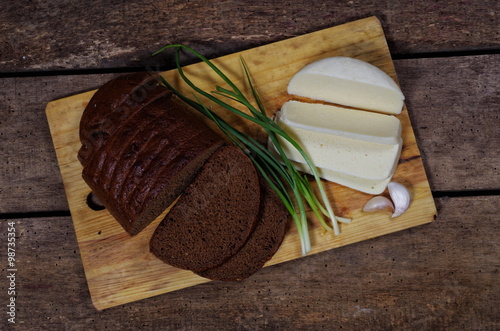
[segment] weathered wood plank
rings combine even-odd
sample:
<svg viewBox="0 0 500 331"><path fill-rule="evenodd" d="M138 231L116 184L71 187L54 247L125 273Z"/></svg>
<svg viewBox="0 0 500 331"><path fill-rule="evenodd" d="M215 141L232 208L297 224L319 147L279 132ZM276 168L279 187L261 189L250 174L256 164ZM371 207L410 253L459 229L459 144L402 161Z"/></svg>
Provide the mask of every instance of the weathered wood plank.
<svg viewBox="0 0 500 331"><path fill-rule="evenodd" d="M0 6L0 71L48 70L94 68L108 68L155 65L150 53L167 43L182 42L195 47L210 57L215 57L307 33L374 15L379 17L386 32L391 51L396 54L487 49L498 48L499 4L497 0L471 1L403 1L379 0L359 1L343 0L334 2L323 0L312 3L303 0L279 1L258 0L250 2L243 0L212 1L208 0L196 1L108 1L91 2L87 1L62 2L51 0L31 2L27 4L14 1L1 1Z"/></svg>
<svg viewBox="0 0 500 331"><path fill-rule="evenodd" d="M119 329L211 330L234 329L288 329L312 330L329 329L411 330L419 329L492 330L500 327L498 305L500 294L498 279L498 252L500 245L498 226L500 219L500 196L488 197L444 198L436 200L439 212L437 220L430 224L263 269L249 279L240 283L213 282L97 312L92 306L70 218L22 219L16 220L17 242L17 309L16 324L26 330ZM0 222L0 232L5 239L8 219ZM8 300L6 291L0 291L0 301ZM0 250L2 256L6 256L6 245L1 245ZM7 288L6 280L2 280L2 288ZM4 315L0 323L8 324Z"/></svg>
<svg viewBox="0 0 500 331"><path fill-rule="evenodd" d="M0 153L2 157L0 161L0 213L6 213L53 210L68 210L67 203L48 125L43 111L48 101L72 94L76 91L84 91L97 88L113 76L109 74L103 75L64 76L16 78L4 78L0 80Z"/></svg>
<svg viewBox="0 0 500 331"><path fill-rule="evenodd" d="M447 58L435 58L395 61L395 64L415 131L418 143L421 149L431 185L434 190L447 191L494 189L500 189L500 91L498 87L498 77L500 77L500 55Z"/></svg>
<svg viewBox="0 0 500 331"><path fill-rule="evenodd" d="M394 60L403 91L406 95L408 108L431 184L432 190L467 190L499 189L499 182L491 179L499 177L500 152L498 119L499 90L495 88L499 71L499 55L401 60ZM23 78L0 78L0 153L2 157L0 164L0 213L24 212L68 209L44 110L49 101L99 87L114 74L101 75L77 75Z"/></svg>

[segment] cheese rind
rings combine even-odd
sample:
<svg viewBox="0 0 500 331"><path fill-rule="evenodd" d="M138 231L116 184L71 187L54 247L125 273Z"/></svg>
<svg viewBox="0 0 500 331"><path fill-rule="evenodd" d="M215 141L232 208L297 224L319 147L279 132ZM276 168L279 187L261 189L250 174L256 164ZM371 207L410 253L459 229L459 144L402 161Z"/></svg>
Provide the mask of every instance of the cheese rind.
<svg viewBox="0 0 500 331"><path fill-rule="evenodd" d="M404 96L399 87L391 77L375 66L361 60L347 57L329 57L307 65L294 75L288 84L288 93L290 94L333 103L391 114L398 114L402 111Z"/></svg>
<svg viewBox="0 0 500 331"><path fill-rule="evenodd" d="M393 116L375 113L320 104L307 103L296 101L288 101L282 107L278 115L280 121L291 127L314 131L320 133L331 134L372 142L384 144L396 144L400 141L402 127L400 120Z"/></svg>

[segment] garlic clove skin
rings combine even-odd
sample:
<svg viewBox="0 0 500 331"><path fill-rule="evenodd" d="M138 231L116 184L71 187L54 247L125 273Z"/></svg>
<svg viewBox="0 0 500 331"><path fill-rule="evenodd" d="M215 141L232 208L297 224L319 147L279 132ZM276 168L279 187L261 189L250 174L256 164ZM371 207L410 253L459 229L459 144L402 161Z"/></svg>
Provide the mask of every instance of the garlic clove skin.
<svg viewBox="0 0 500 331"><path fill-rule="evenodd" d="M372 198L364 205L363 210L365 212L370 212L382 210L389 210L392 214L395 210L393 203L387 198L383 196L376 196Z"/></svg>
<svg viewBox="0 0 500 331"><path fill-rule="evenodd" d="M392 218L402 215L408 208L410 204L411 200L410 194L407 188L403 185L397 182L390 182L388 185L388 190L395 207L394 214L393 212Z"/></svg>
<svg viewBox="0 0 500 331"><path fill-rule="evenodd" d="M392 201L387 198L383 196L376 196L372 198L367 202L363 208L363 212L369 212L386 209L393 213L391 217L393 218L401 215L406 212L409 207L411 200L410 194L408 189L403 185L397 182L390 182L388 185L388 190Z"/></svg>

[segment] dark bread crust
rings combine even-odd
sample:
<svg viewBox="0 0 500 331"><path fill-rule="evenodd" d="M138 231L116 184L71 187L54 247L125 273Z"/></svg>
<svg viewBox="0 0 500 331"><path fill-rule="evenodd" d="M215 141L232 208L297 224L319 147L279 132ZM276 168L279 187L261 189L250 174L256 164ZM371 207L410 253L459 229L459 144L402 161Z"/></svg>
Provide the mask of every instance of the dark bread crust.
<svg viewBox="0 0 500 331"><path fill-rule="evenodd" d="M269 185L266 181L261 178L261 206L259 219L252 233L243 247L233 256L228 260L222 264L213 268L198 272L196 273L200 276L214 280L227 281L239 281L247 278L262 268L266 262L272 258L280 246L284 238L290 223L291 218L290 214L274 190Z"/></svg>
<svg viewBox="0 0 500 331"><path fill-rule="evenodd" d="M130 235L137 234L167 208L182 192L208 158L224 144L223 139L212 130L181 103L168 94L143 107L124 122L90 158L82 173L82 177L106 208Z"/></svg>
<svg viewBox="0 0 500 331"><path fill-rule="evenodd" d="M257 173L250 159L240 150L233 146L225 146L218 150L205 164L196 178L188 187L157 228L150 241L150 249L153 254L166 263L179 268L195 271L205 270L216 266L224 262L236 253L244 244L251 233L258 217L260 205L260 186Z"/></svg>
<svg viewBox="0 0 500 331"><path fill-rule="evenodd" d="M149 72L141 72L132 74L123 75L108 82L98 89L89 102L84 111L80 123L80 139L82 146L78 154L79 161L85 166L95 151L105 144L106 140L124 123L138 111L148 104L163 96L171 94L171 91L159 85L157 75Z"/></svg>

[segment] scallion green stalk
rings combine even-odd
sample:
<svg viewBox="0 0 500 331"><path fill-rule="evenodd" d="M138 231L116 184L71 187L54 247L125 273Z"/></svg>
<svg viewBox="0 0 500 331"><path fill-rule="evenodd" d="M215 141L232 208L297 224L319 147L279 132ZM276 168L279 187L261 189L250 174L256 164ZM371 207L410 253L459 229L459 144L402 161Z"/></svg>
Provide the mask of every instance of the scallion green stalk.
<svg viewBox="0 0 500 331"><path fill-rule="evenodd" d="M252 83L249 70L242 58L241 61L245 76L251 89L253 98L258 107L255 107L237 86L216 66L212 62L190 47L180 44L166 45L152 55L156 55L168 49L175 49L175 59L179 75L187 85L193 89L194 100L184 95L161 76L162 83L176 95L215 123L225 135L247 154L263 177L276 192L291 215L297 228L301 244L302 254L306 255L311 249L305 205L307 203L318 218L323 227L329 231L333 230L325 223L322 215L329 217L332 223L334 234L339 235L337 219L333 212L317 170L312 161L299 144L292 139L279 125L267 116L260 98ZM196 56L212 69L230 88L216 86L214 92L209 93L196 86L185 74L181 65L180 56L180 50L185 50ZM224 109L255 123L264 129L280 156L279 160L268 149L253 138L234 128L213 111L204 105L195 93L199 94ZM301 154L311 170L321 195L322 205L316 197L310 184L306 177L301 175L288 159L279 142L278 135L286 140ZM235 101L245 107L250 113L245 112L227 103L223 99Z"/></svg>

